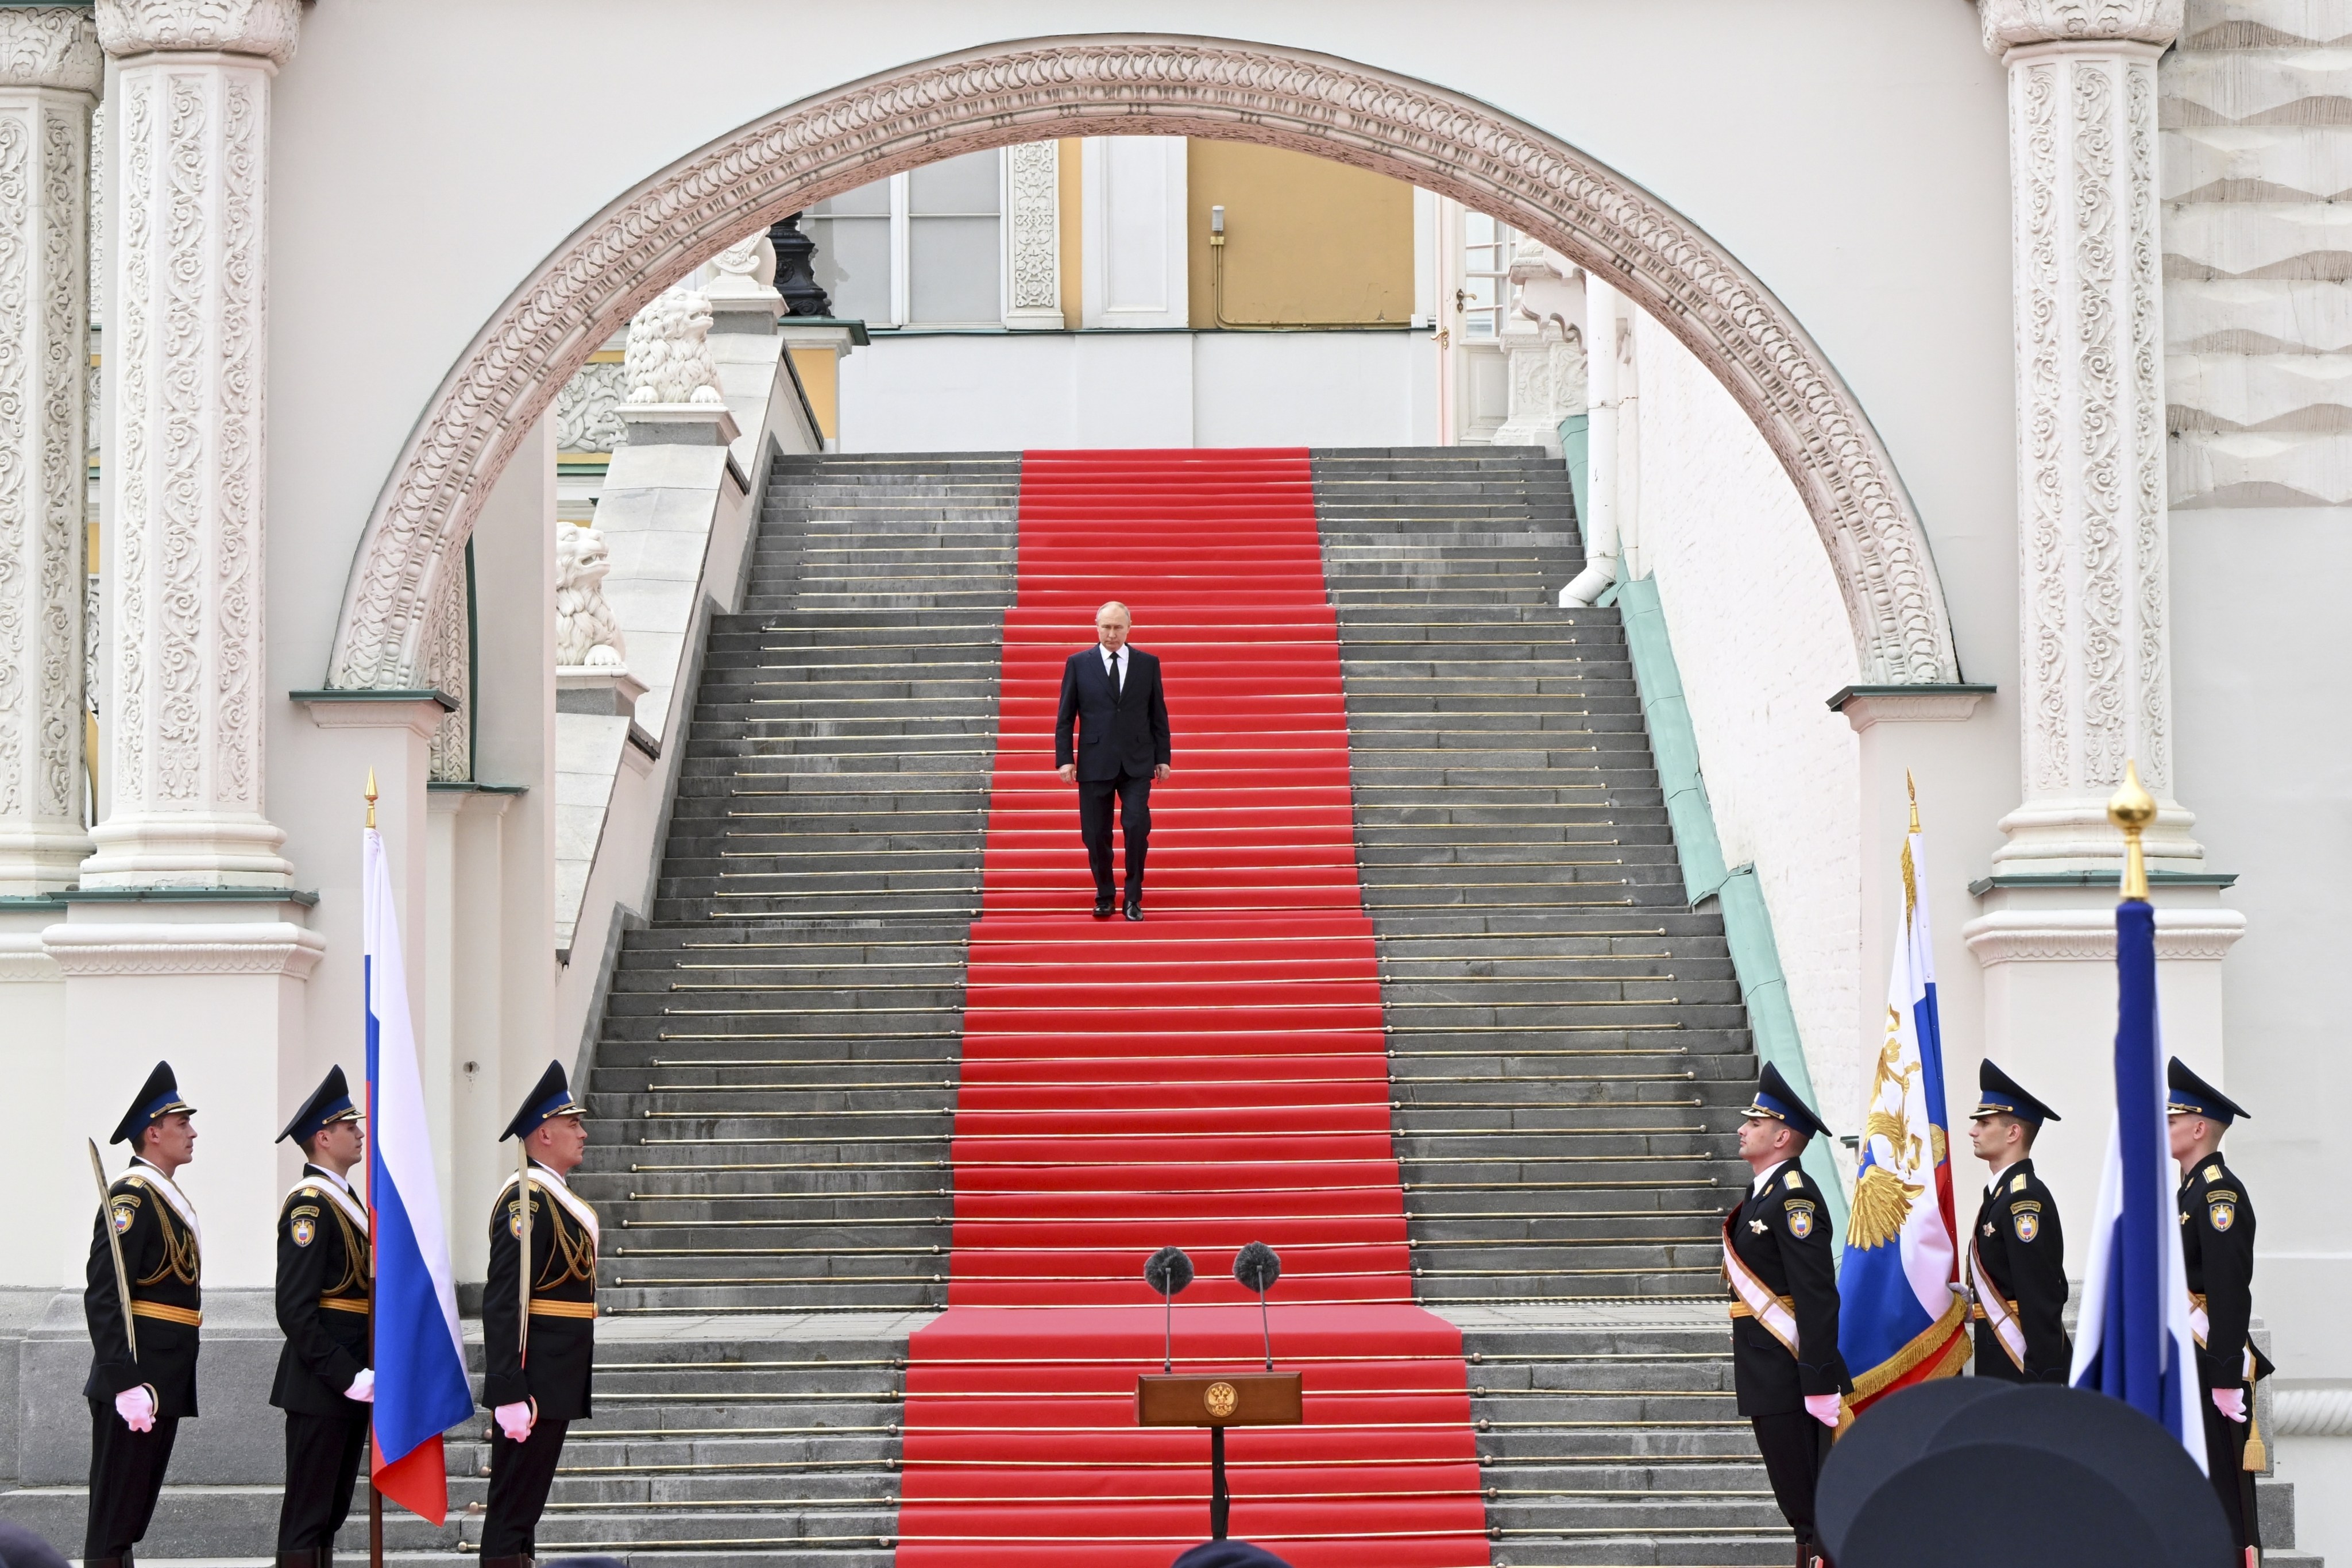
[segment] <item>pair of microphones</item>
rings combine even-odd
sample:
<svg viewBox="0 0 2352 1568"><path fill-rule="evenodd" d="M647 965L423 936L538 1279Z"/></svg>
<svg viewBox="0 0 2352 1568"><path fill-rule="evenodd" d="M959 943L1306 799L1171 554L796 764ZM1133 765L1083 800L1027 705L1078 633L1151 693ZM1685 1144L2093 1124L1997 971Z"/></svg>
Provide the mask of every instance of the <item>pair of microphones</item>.
<svg viewBox="0 0 2352 1568"><path fill-rule="evenodd" d="M1144 1279L1149 1287L1162 1296L1166 1310L1162 1372L1172 1373L1172 1304L1174 1296L1187 1288L1195 1277L1195 1268L1188 1254L1175 1246L1164 1246L1154 1253L1145 1263ZM1261 1241L1253 1241L1238 1250L1232 1268L1234 1279L1259 1298L1266 1370L1273 1371L1269 1320L1265 1293L1280 1277L1281 1262L1274 1249Z"/></svg>

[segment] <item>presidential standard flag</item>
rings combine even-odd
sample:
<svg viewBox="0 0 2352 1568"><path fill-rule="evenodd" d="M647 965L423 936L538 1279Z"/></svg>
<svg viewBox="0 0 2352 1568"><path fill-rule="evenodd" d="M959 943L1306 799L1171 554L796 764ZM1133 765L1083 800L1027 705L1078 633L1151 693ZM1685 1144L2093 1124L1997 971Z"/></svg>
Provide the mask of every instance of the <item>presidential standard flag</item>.
<svg viewBox="0 0 2352 1568"><path fill-rule="evenodd" d="M1919 829L1915 798L1901 860L1905 906L1895 945L1884 1044L1878 1057L1839 1278L1841 1306L1840 1348L1855 1381L1850 1403L1857 1412L1898 1388L1960 1372L1970 1353L1965 1300L1958 1292L1958 1263L1940 1034L1925 888L1924 837Z"/></svg>
<svg viewBox="0 0 2352 1568"><path fill-rule="evenodd" d="M378 1493L437 1525L446 1522L448 1502L441 1433L472 1415L455 1293L408 1005L396 910L381 836L371 825L363 844L363 952L370 1129L369 1200L374 1217L374 1400L372 1411L371 1483Z"/></svg>
<svg viewBox="0 0 2352 1568"><path fill-rule="evenodd" d="M2199 1380L2168 1134L2166 1083L2157 1004L2154 912L2141 886L2134 899L2129 872L2116 918L2119 1005L2115 1049L2116 1113L2106 1148L2070 1378L2072 1384L2119 1398L2163 1425L2202 1468L2208 1468Z"/></svg>

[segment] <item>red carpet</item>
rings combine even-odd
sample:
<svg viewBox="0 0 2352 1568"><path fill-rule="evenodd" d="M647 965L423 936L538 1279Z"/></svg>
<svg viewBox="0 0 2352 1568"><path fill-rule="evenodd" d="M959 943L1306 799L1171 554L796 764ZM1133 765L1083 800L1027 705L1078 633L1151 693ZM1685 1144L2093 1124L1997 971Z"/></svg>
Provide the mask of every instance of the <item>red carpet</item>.
<svg viewBox="0 0 2352 1568"><path fill-rule="evenodd" d="M898 1561L903 1568L1055 1563L1161 1568L1208 1534L1207 1433L1136 1427L1135 1376L1159 1368L1163 1318L1140 1268L1158 1246L1182 1246L1201 1272L1174 1313L1178 1371L1262 1367L1258 1310L1229 1272L1239 1246L1264 1239L1283 1256L1272 1321L1276 1366L1305 1374L1307 1425L1231 1432L1232 1531L1304 1568L1463 1568L1489 1562L1459 1332L1413 1306L1399 1171L1393 1156L1376 954L1355 871L1346 723L1335 617L1327 602L1305 451L1028 453L1024 459L1017 604L1008 615L982 921L971 930L961 1085L954 1126L955 1217L949 1311L911 1341ZM1111 597L1131 606L1136 646L1160 655L1174 734L1174 776L1155 789L1147 922L1095 922L1073 791L1052 773L1052 727L1063 661L1091 640L1092 611Z"/></svg>

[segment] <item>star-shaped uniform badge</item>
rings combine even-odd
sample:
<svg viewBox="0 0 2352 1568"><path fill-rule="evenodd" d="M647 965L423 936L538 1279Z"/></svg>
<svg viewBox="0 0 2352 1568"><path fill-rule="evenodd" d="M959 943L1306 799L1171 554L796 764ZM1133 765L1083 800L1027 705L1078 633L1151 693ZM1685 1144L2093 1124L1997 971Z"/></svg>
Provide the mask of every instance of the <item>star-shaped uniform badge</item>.
<svg viewBox="0 0 2352 1568"><path fill-rule="evenodd" d="M1995 1235L1995 1226L1988 1221L1982 1227L1982 1233L1985 1237L1990 1238Z"/></svg>
<svg viewBox="0 0 2352 1568"><path fill-rule="evenodd" d="M1768 1229L1766 1223L1760 1220L1752 1219L1748 1222L1753 1233L1759 1235L1766 1234Z"/></svg>

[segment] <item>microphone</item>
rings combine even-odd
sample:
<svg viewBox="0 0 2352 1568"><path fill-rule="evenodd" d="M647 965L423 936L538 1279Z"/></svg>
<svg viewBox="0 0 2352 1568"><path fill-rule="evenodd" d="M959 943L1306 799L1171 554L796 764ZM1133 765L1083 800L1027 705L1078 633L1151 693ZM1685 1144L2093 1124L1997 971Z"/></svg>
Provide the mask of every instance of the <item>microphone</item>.
<svg viewBox="0 0 2352 1568"><path fill-rule="evenodd" d="M1245 1288L1256 1291L1260 1301L1266 1371L1273 1372L1274 1366L1271 1352L1270 1327L1265 1293L1277 1279L1282 1269L1279 1256L1263 1241L1253 1241L1239 1250L1234 1263L1234 1278Z"/></svg>
<svg viewBox="0 0 2352 1568"><path fill-rule="evenodd" d="M1143 1274L1147 1286L1163 1296L1166 1310L1163 1357L1163 1373L1172 1373L1172 1302L1174 1295L1186 1289L1194 1278L1194 1266L1187 1254L1175 1246L1166 1246L1156 1251L1146 1262Z"/></svg>

